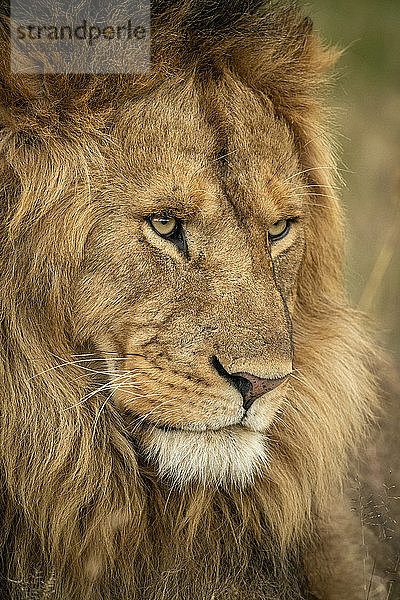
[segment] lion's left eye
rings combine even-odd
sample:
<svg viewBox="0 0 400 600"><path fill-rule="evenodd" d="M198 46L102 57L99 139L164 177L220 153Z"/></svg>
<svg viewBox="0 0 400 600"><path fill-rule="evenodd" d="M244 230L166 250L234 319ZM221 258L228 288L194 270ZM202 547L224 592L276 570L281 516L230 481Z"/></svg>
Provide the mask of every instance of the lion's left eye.
<svg viewBox="0 0 400 600"><path fill-rule="evenodd" d="M268 231L268 235L270 242L274 242L279 240L286 236L290 229L292 222L291 220L286 220L282 219L271 225Z"/></svg>

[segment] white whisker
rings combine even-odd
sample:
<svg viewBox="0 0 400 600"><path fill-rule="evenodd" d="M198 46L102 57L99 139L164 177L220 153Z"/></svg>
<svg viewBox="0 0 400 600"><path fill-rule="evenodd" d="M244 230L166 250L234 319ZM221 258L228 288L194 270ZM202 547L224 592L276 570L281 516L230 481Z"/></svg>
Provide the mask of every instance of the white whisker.
<svg viewBox="0 0 400 600"><path fill-rule="evenodd" d="M92 441L93 443L96 428L101 414L105 407L108 401L112 396L114 392L115 392L117 388L113 390L112 390L108 397L105 399L100 408L97 415L96 414L96 418L94 422L92 433Z"/></svg>
<svg viewBox="0 0 400 600"><path fill-rule="evenodd" d="M317 184L310 184L304 183L304 185L297 186L296 188L292 188L292 190L303 189L316 188L314 187L321 188L335 189L340 191L342 188L338 186L333 185Z"/></svg>
<svg viewBox="0 0 400 600"><path fill-rule="evenodd" d="M282 183L285 183L302 174L304 174L312 171L321 170L325 170L334 171L333 167L329 166L322 166L318 167L315 167L311 168L301 171L298 172L285 179Z"/></svg>
<svg viewBox="0 0 400 600"><path fill-rule="evenodd" d="M148 417L162 406L171 402L175 399L171 398L161 403L156 406L150 411L144 415L137 419L135 419L135 429L141 425ZM169 413L172 414L174 413Z"/></svg>
<svg viewBox="0 0 400 600"><path fill-rule="evenodd" d="M312 192L309 194L296 194L295 197L297 198L306 197L310 197L317 196L329 198L335 200L337 200L338 199L334 196L325 194L321 194Z"/></svg>
<svg viewBox="0 0 400 600"><path fill-rule="evenodd" d="M113 383L117 381L122 378L127 377L131 374L127 373L128 374L119 375L114 379L106 383L92 391L77 403L63 410L68 410L76 407L82 404L103 390L108 388L113 385Z"/></svg>

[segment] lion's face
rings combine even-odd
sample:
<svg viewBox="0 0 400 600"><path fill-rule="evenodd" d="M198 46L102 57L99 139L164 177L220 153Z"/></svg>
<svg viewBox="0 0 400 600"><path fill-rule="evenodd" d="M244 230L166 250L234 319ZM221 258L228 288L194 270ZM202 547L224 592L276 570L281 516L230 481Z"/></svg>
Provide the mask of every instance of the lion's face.
<svg viewBox="0 0 400 600"><path fill-rule="evenodd" d="M98 183L100 205L107 210L88 239L84 269L75 291L74 316L77 337L90 341L108 362L113 389L104 388L108 400L132 415L133 429L146 453L158 462L159 471L180 480L202 478L246 480L266 457L267 449L264 434L282 406L292 366L291 314L295 301L296 281L304 250L307 207L305 188L301 187L295 153L289 131L247 90L222 84L216 103L208 105L194 86L162 88L148 100L125 106L115 127L106 162L109 170ZM229 131L221 125L229 118Z"/></svg>

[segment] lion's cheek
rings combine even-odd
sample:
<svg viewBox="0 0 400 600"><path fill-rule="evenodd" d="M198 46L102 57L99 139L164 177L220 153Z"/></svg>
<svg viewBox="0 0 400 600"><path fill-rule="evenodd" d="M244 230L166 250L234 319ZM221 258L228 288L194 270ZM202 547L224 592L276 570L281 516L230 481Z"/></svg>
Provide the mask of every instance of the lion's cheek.
<svg viewBox="0 0 400 600"><path fill-rule="evenodd" d="M293 245L275 258L273 262L274 266L274 274L277 285L290 315L292 315L295 306L297 294L297 286L299 274L305 250L305 242L303 236L299 236L297 243Z"/></svg>

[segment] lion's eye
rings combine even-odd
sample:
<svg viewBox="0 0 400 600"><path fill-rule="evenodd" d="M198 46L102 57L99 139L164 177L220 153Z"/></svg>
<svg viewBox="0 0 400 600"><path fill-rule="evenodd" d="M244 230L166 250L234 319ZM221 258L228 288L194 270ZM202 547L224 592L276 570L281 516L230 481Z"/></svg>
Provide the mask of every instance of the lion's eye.
<svg viewBox="0 0 400 600"><path fill-rule="evenodd" d="M189 258L189 255L187 243L182 223L178 218L167 214L160 215L152 215L146 218L147 221L152 228L160 237L173 243L186 258Z"/></svg>
<svg viewBox="0 0 400 600"><path fill-rule="evenodd" d="M179 221L175 217L171 216L166 216L162 215L160 216L150 216L149 221L154 230L162 237L170 236L177 230Z"/></svg>
<svg viewBox="0 0 400 600"><path fill-rule="evenodd" d="M268 230L268 234L270 242L276 241L286 236L290 229L291 225L291 220L284 220L282 219L273 224Z"/></svg>

